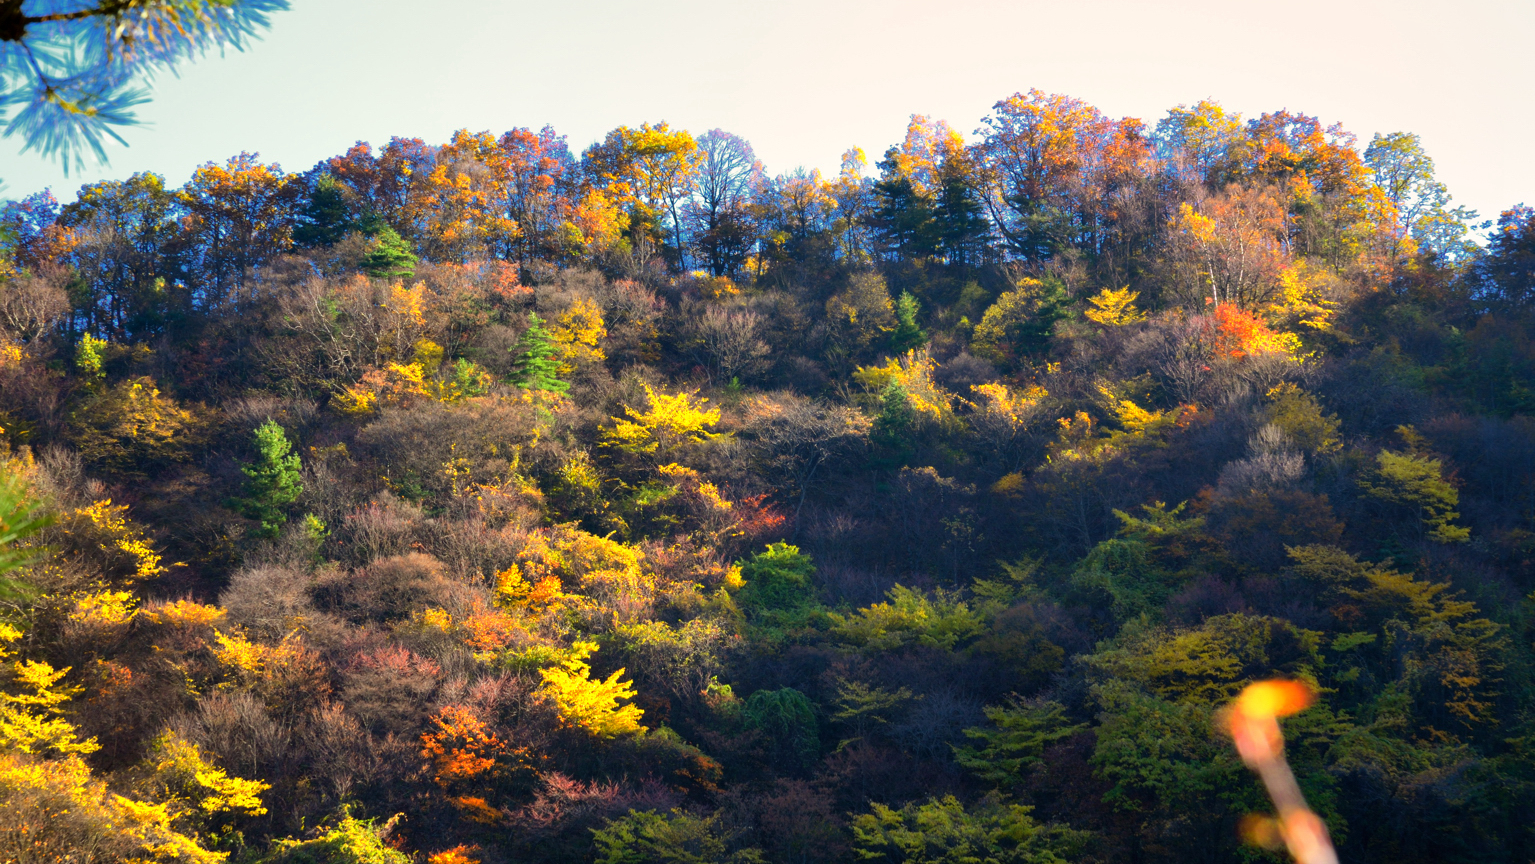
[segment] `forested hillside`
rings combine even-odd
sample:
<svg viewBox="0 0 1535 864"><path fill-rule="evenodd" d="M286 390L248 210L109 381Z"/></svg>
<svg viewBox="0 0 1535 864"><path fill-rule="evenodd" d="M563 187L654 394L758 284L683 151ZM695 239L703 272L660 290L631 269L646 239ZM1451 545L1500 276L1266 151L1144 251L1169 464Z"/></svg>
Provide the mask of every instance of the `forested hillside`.
<svg viewBox="0 0 1535 864"><path fill-rule="evenodd" d="M1078 99L1032 91L999 102L971 136L921 116L875 163L850 149L839 174L769 173L737 135L622 126L578 155L550 128L359 145L296 175L249 153L201 167L181 189L150 173L4 204L0 290L0 860L434 864L526 862L1282 862L1241 825L1271 805L1215 718L1253 680L1300 679L1321 697L1285 724L1289 760L1347 862L1526 862L1535 856L1535 341L1535 211L1517 205L1483 228L1453 203L1414 134L1356 138L1299 112L1242 118L1206 101L1151 122L1110 118Z"/></svg>

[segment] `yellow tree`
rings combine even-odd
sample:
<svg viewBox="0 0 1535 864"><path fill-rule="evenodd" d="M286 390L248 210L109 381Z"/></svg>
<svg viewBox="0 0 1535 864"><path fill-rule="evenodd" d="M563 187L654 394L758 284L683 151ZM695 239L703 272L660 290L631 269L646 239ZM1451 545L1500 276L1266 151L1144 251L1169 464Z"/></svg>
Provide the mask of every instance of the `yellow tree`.
<svg viewBox="0 0 1535 864"><path fill-rule="evenodd" d="M257 154L243 152L221 165L210 162L197 169L178 197L190 216L188 223L194 242L194 272L199 283L197 297L206 309L245 299L238 294L246 287L250 272L290 246L296 204L302 186L276 164L260 164Z"/></svg>
<svg viewBox="0 0 1535 864"><path fill-rule="evenodd" d="M917 195L930 198L936 196L942 183L941 168L948 160L958 157L962 158L965 150L963 136L944 121L934 121L922 115L911 115L903 143L887 150L881 165L885 172L885 179L896 177L908 179Z"/></svg>
<svg viewBox="0 0 1535 864"><path fill-rule="evenodd" d="M576 642L566 659L557 666L541 670L544 693L554 701L566 723L586 730L596 737L610 738L625 734L636 734L646 730L639 722L643 714L643 710L632 704L620 705L620 701L632 699L635 694L632 683L619 680L626 670L620 668L605 679L593 679L586 658L597 650L596 642Z"/></svg>
<svg viewBox="0 0 1535 864"><path fill-rule="evenodd" d="M1245 150L1245 135L1241 115L1227 110L1213 100L1203 100L1191 106L1179 105L1157 124L1156 133L1159 139L1172 147L1175 167L1190 170L1200 181L1215 184L1231 174Z"/></svg>
<svg viewBox="0 0 1535 864"><path fill-rule="evenodd" d="M711 431L720 418L721 410L703 408L708 400L684 391L671 396L657 391L647 384L643 384L649 406L641 412L625 404L626 418L613 417L614 426L603 431L603 444L626 453L649 456L664 462L674 461L669 457L681 448L719 438L719 434Z"/></svg>
<svg viewBox="0 0 1535 864"><path fill-rule="evenodd" d="M1139 296L1138 292L1133 292L1126 286L1118 290L1106 288L1087 300L1092 308L1084 311L1085 318L1106 326L1122 326L1145 320L1145 315L1134 306L1134 302Z"/></svg>
<svg viewBox="0 0 1535 864"><path fill-rule="evenodd" d="M421 211L424 228L423 246L427 256L442 260L465 261L483 252L496 257L509 257L521 232L518 222L513 215L516 177L514 161L489 132L474 134L459 129L448 144L438 150L436 166L430 174L418 181L421 188L417 204Z"/></svg>
<svg viewBox="0 0 1535 864"><path fill-rule="evenodd" d="M631 234L644 230L664 237L663 217L669 220L675 246L680 257L684 248L681 237L680 205L691 193L704 157L692 135L685 130L673 130L663 121L653 126L647 123L636 129L623 126L609 132L605 139L587 150L584 157L589 175L614 199L625 204L631 213Z"/></svg>
<svg viewBox="0 0 1535 864"><path fill-rule="evenodd" d="M1287 216L1274 188L1246 188L1232 184L1223 194L1209 198L1197 205L1181 204L1169 227L1171 231L1166 259L1170 277L1187 302L1198 303L1202 296L1214 304L1231 303L1250 308L1271 302L1279 292L1281 275L1290 262L1287 232Z"/></svg>

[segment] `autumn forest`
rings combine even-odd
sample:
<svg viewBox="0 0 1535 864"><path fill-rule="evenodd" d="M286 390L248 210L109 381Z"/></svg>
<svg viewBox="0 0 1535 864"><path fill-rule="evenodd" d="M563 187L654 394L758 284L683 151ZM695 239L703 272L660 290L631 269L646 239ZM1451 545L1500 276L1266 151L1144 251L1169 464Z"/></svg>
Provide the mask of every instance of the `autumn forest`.
<svg viewBox="0 0 1535 864"><path fill-rule="evenodd" d="M1488 220L1455 204L1416 134L1355 135L1300 112L1240 116L1206 100L1143 122L1037 89L1001 100L972 130L918 115L883 154L848 150L837 173L768 170L741 136L654 124L618 127L580 152L550 127L360 144L297 174L248 153L203 165L178 189L151 172L0 203L0 861L216 864L827 864L1288 862L1264 787L1224 726L1231 701L1253 681L1297 681L1313 700L1282 722L1287 763L1344 862L1528 862L1535 850L1535 211L1520 204Z"/></svg>

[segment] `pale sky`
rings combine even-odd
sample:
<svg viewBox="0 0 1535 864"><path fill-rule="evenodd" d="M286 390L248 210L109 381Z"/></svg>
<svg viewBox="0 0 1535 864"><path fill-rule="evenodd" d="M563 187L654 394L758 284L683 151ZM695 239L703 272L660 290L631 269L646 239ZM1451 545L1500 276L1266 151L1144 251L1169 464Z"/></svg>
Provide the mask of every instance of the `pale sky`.
<svg viewBox="0 0 1535 864"><path fill-rule="evenodd" d="M1171 106L1210 97L1247 116L1284 108L1341 123L1365 144L1375 132L1416 131L1456 200L1490 216L1519 201L1535 204L1535 50L1535 3L1530 0L1292 0L1282 3L1233 0L954 0L920 3L885 0L786 0L746 3L729 0L571 0L537 3L485 0L293 0L293 10L274 16L272 30L248 51L188 64L179 78L163 77L140 115L148 125L124 133L131 147L110 150L111 165L68 177L12 140L0 140L0 175L11 198L49 187L66 202L83 181L154 170L179 186L197 165L248 150L298 172L362 139L381 144L394 134L442 143L458 128L493 131L553 124L577 152L614 126L663 120L698 133L717 127L745 136L773 174L801 165L835 171L840 153L857 144L875 161L917 112L972 132L993 103L1029 87L1076 96L1115 116L1136 116L1152 124Z"/></svg>

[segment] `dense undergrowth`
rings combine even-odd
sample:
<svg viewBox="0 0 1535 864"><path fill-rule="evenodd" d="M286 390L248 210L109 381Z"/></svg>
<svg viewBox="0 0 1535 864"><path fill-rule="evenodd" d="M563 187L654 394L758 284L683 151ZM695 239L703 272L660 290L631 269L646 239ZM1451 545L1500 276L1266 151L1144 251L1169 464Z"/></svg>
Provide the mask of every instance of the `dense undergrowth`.
<svg viewBox="0 0 1535 864"><path fill-rule="evenodd" d="M1309 681L1323 698L1286 725L1291 763L1347 861L1526 861L1534 854L1530 592L1535 591L1535 346L1531 340L1535 216L1515 207L1477 248L1409 136L1378 138L1363 155L1342 132L1285 112L1244 123L1208 103L1174 110L1155 130L1034 92L999 103L974 145L920 117L869 179L853 151L838 179L801 171L769 179L734 136L620 128L576 160L549 130L364 146L297 176L244 155L171 191L153 174L89 186L62 209L45 195L9 204L0 321L0 536L7 682L0 704L0 857L11 861L518 862L1167 862L1280 860L1240 837L1241 820L1268 805L1212 718L1247 682L1276 675Z"/></svg>

